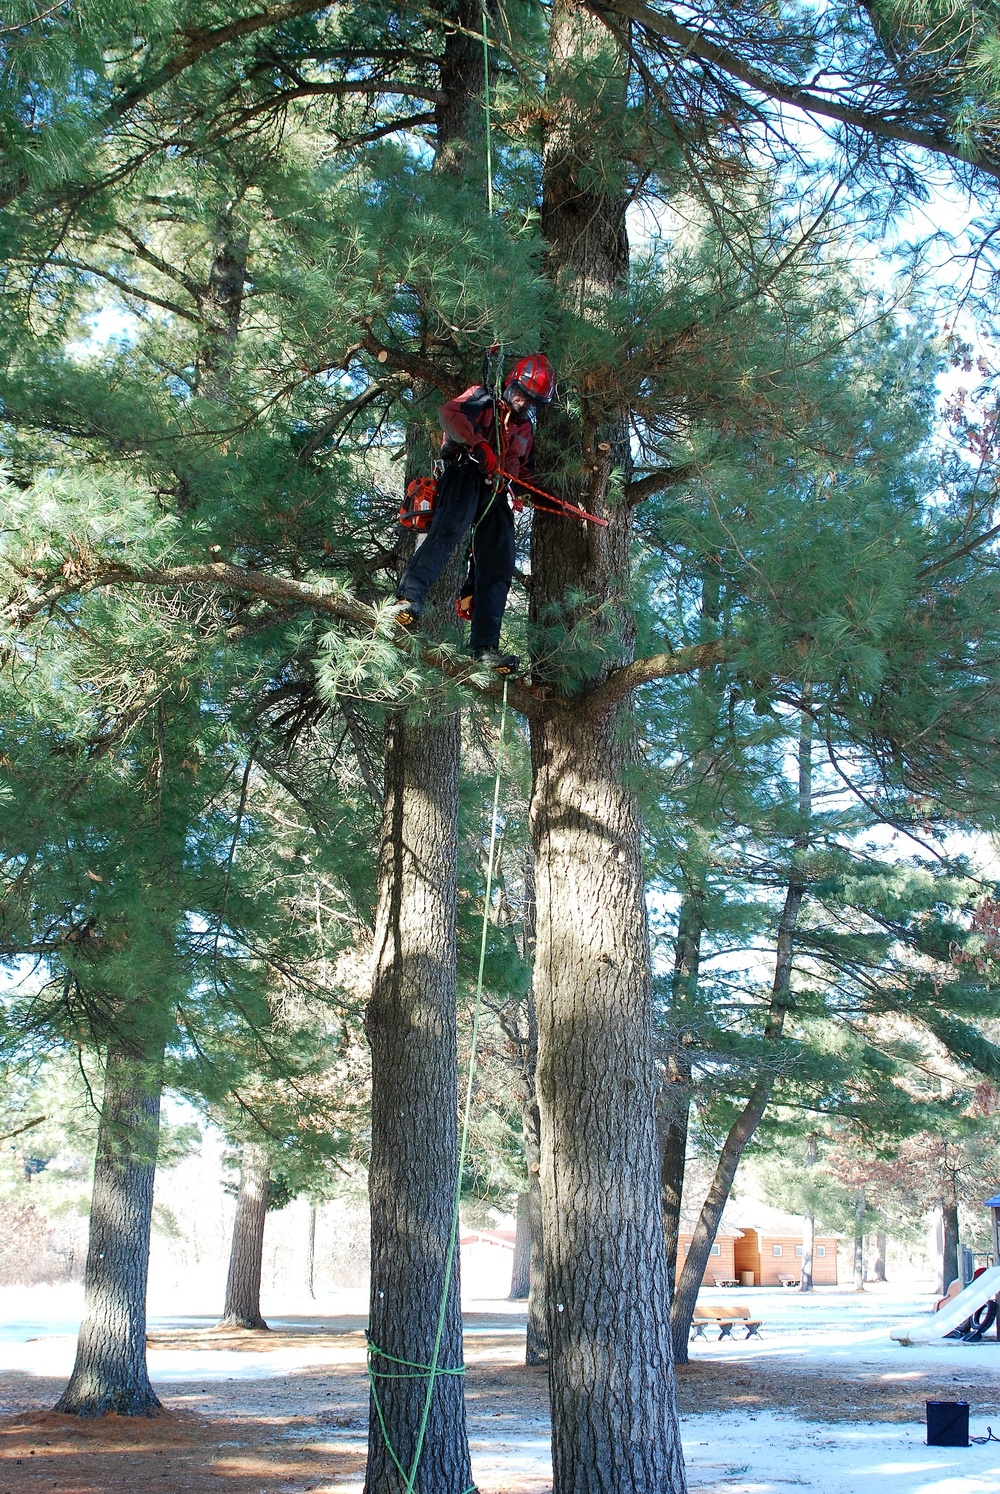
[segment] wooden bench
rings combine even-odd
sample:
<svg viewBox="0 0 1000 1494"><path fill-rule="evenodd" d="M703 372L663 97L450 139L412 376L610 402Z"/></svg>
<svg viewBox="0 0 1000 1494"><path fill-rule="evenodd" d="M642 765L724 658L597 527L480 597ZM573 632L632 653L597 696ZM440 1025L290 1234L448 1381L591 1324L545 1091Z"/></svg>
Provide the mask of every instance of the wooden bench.
<svg viewBox="0 0 1000 1494"><path fill-rule="evenodd" d="M779 1285L784 1288L797 1288L800 1284L800 1278L795 1276L784 1274L780 1274L778 1278Z"/></svg>
<svg viewBox="0 0 1000 1494"><path fill-rule="evenodd" d="M691 1339L707 1338L706 1329L713 1324L719 1328L719 1340L732 1338L734 1328L739 1325L745 1328L745 1339L755 1336L759 1338L762 1321L752 1319L749 1309L743 1306L718 1306L700 1305L695 1308L692 1319Z"/></svg>
<svg viewBox="0 0 1000 1494"><path fill-rule="evenodd" d="M739 1280L732 1278L727 1278L716 1275L713 1278L714 1285L718 1288L738 1288L740 1284Z"/></svg>

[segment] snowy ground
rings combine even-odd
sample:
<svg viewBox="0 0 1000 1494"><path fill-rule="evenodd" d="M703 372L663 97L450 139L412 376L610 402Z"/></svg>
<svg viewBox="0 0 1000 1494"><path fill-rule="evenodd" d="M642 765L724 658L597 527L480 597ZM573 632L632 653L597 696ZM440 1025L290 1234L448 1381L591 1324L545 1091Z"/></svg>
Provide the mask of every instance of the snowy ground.
<svg viewBox="0 0 1000 1494"><path fill-rule="evenodd" d="M1000 1436L1000 1345L994 1337L975 1347L950 1341L904 1349L888 1338L891 1325L928 1309L932 1294L889 1286L857 1295L846 1289L822 1288L810 1297L773 1289L703 1293L703 1302L747 1303L766 1323L761 1341L695 1342L691 1358L724 1374L728 1364L743 1377L790 1372L813 1386L808 1418L781 1409L719 1410L685 1415L683 1431L692 1494L938 1494L1000 1494L1000 1445L993 1443L958 1450L925 1446L923 1383L931 1374L939 1386L955 1381L955 1398L965 1398L962 1385L977 1387L979 1406L972 1416L972 1434L985 1435L991 1405L995 1430ZM318 1371L360 1370L361 1352L357 1335L338 1344L325 1333L322 1345L302 1341L252 1353L227 1348L151 1348L151 1378L177 1392L194 1381L257 1401L266 1394L290 1398ZM80 1302L77 1290L0 1290L0 1373L50 1380L67 1376L71 1367ZM548 1431L544 1418L533 1413L495 1429L475 1416L470 1426L476 1475L487 1489L549 1489ZM271 1325L280 1329L284 1315L330 1329L330 1318L356 1329L364 1319L362 1293L328 1293L316 1302L272 1300L263 1304ZM470 1302L469 1356L481 1336L516 1357L523 1320L522 1305L497 1300ZM844 1415L844 1401L861 1382L892 1387L909 1415L908 1386L913 1385L911 1421L855 1421ZM294 1435L322 1441L335 1469L337 1453L356 1453L364 1446L364 1428L352 1425L333 1431L303 1426ZM170 1301L152 1302L151 1329L202 1328L212 1320ZM355 1494L361 1483L353 1477L316 1486L334 1494ZM824 1387L840 1401L837 1414L820 1420Z"/></svg>

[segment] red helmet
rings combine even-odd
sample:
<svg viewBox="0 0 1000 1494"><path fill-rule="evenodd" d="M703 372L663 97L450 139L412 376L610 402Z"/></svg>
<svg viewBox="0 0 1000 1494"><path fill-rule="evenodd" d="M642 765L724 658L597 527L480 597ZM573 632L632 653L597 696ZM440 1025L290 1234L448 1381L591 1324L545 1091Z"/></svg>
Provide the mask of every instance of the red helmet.
<svg viewBox="0 0 1000 1494"><path fill-rule="evenodd" d="M548 359L544 355L538 354L519 359L505 384L505 392L515 388L537 403L547 404L552 400L556 387L556 379L554 370Z"/></svg>

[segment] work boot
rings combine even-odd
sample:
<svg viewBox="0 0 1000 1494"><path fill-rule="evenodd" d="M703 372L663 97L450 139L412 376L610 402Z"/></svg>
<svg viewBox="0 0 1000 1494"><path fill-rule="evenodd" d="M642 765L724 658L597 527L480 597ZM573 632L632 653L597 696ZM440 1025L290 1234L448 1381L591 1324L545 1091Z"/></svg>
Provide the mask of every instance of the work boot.
<svg viewBox="0 0 1000 1494"><path fill-rule="evenodd" d="M397 597L387 609L387 614L402 628L409 629L415 626L420 620L423 614L423 609L419 604L406 597Z"/></svg>
<svg viewBox="0 0 1000 1494"><path fill-rule="evenodd" d="M512 654L502 654L493 649L479 650L474 655L475 660L484 667L501 676L512 676L518 672L520 664L520 658Z"/></svg>

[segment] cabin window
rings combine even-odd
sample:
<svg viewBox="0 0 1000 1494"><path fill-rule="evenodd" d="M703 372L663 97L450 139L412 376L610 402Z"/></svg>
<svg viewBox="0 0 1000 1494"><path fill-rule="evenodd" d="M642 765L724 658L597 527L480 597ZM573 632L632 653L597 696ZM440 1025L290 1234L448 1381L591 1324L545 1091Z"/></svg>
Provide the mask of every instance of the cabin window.
<svg viewBox="0 0 1000 1494"><path fill-rule="evenodd" d="M710 1254L713 1256L721 1256L721 1245L715 1242L711 1247Z"/></svg>
<svg viewBox="0 0 1000 1494"><path fill-rule="evenodd" d="M818 1258L825 1258L826 1254L826 1247L823 1245L818 1245L816 1248L816 1254Z"/></svg>
<svg viewBox="0 0 1000 1494"><path fill-rule="evenodd" d="M782 1247L779 1243L772 1246L772 1253L774 1257L782 1257Z"/></svg>
<svg viewBox="0 0 1000 1494"><path fill-rule="evenodd" d="M689 1253L690 1247L690 1242L686 1242L683 1247L683 1251L685 1256Z"/></svg>
<svg viewBox="0 0 1000 1494"><path fill-rule="evenodd" d="M804 1258L804 1249L803 1245L796 1245L795 1250L795 1254L797 1258Z"/></svg>

